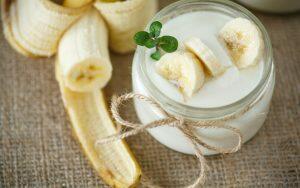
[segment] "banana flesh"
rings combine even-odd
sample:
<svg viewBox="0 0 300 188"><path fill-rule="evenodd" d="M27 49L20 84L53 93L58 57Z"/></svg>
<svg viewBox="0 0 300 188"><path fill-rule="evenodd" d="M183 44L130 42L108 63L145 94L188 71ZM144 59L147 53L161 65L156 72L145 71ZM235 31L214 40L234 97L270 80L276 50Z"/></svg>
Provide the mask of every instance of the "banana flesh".
<svg viewBox="0 0 300 188"><path fill-rule="evenodd" d="M81 8L75 9L66 8L52 2L48 0L30 0L26 1L22 0L18 0L11 2L10 6L8 16L5 18L9 20L9 28L6 35L9 41L13 48L20 52L24 55L29 56L35 56L48 57L53 55L57 50L57 46L58 42L62 35L72 23L78 19L90 6L86 6ZM2 0L8 3L10 2L7 0Z"/></svg>
<svg viewBox="0 0 300 188"><path fill-rule="evenodd" d="M110 34L110 40L109 45L112 50L118 53L126 53L130 52L134 50L136 46L134 43L133 38L134 34L139 31L144 29L146 25L157 11L157 0L132 0L113 2L105 2L98 0L93 5L98 9L108 25L109 30Z"/></svg>
<svg viewBox="0 0 300 188"><path fill-rule="evenodd" d="M180 90L185 96L190 97L202 87L204 83L205 79L205 75L203 67L201 63L197 57L193 54L189 52L180 52L176 52L170 53L165 54L155 65L156 67L156 71L162 76L167 79L176 83Z"/></svg>
<svg viewBox="0 0 300 188"><path fill-rule="evenodd" d="M1 16L3 27L3 32L6 39L11 46L19 53L25 56L34 57L34 55L32 54L20 45L15 39L12 33L11 21L10 14L10 10L9 12L11 6L15 6L10 4L12 4L9 0L2 0L1 3Z"/></svg>
<svg viewBox="0 0 300 188"><path fill-rule="evenodd" d="M226 70L225 66L220 63L218 59L210 48L205 45L199 38L192 37L184 42L184 44L188 51L190 51L196 55L201 61L204 66L205 66L206 70L208 70L209 74L215 77L221 75Z"/></svg>
<svg viewBox="0 0 300 188"><path fill-rule="evenodd" d="M63 36L59 44L59 50L58 54L59 64L62 74L64 84L73 91L82 92L86 92L94 90L96 88L101 88L105 86L110 79L112 74L112 68L109 56L108 47L108 35L106 26L98 11L93 8L79 19Z"/></svg>
<svg viewBox="0 0 300 188"><path fill-rule="evenodd" d="M62 79L58 64L56 62L56 77L59 84L64 105L69 115L73 130L85 153L87 155L93 166L106 183L113 187L121 188L134 187L139 181L141 174L140 168L133 155L124 141L118 141L106 144L96 146L95 144L97 140L116 133L116 129L111 119L107 109L102 91L98 88L92 92L75 92L66 87Z"/></svg>
<svg viewBox="0 0 300 188"><path fill-rule="evenodd" d="M238 68L245 68L257 64L261 57L263 53L264 44L263 41L260 30L258 29L256 25L249 20L244 18L237 18L230 21L224 25L219 34L220 40L224 43L226 48L234 63Z"/></svg>

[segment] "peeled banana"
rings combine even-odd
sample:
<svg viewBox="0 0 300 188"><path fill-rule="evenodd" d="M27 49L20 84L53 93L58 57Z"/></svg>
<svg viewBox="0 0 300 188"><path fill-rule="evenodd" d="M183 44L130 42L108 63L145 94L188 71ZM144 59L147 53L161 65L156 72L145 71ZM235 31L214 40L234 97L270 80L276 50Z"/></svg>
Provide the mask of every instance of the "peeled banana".
<svg viewBox="0 0 300 188"><path fill-rule="evenodd" d="M220 63L218 59L210 48L205 45L199 38L192 37L184 42L184 44L187 49L188 50L195 54L201 61L210 74L215 77L221 74L226 70L225 66Z"/></svg>
<svg viewBox="0 0 300 188"><path fill-rule="evenodd" d="M62 78L65 85L73 91L84 92L92 91L96 88L101 88L107 84L111 77L112 73L112 69L108 49L108 33L104 22L98 11L92 8L88 12L81 17L63 36L59 44L58 56L59 64L62 74Z"/></svg>
<svg viewBox="0 0 300 188"><path fill-rule="evenodd" d="M153 16L157 10L157 0L131 0L112 2L105 2L98 0L93 5L98 9L108 25L110 33L110 40L109 45L112 50L118 53L126 53L130 52L134 50L136 46L134 43L133 38L134 34L139 31L144 29L146 25L150 20Z"/></svg>
<svg viewBox="0 0 300 188"><path fill-rule="evenodd" d="M197 57L193 54L189 52L185 52L177 51L178 52L169 53L165 54L160 60L156 62L155 66L158 73L165 78L171 81L174 81L184 95L185 96L190 97L202 87L204 83L205 79L205 75L203 67L201 63Z"/></svg>
<svg viewBox="0 0 300 188"><path fill-rule="evenodd" d="M264 44L261 33L257 26L249 20L244 18L237 18L227 22L220 32L219 35L220 40L224 43L226 48L234 63L238 68L245 68L249 66L257 64L261 57L263 53Z"/></svg>
<svg viewBox="0 0 300 188"><path fill-rule="evenodd" d="M121 188L134 187L139 181L141 174L141 170L133 155L124 141L118 141L101 145L95 145L96 141L100 139L111 135L117 133L116 129L107 110L103 94L100 89L96 89L92 92L75 92L66 87L62 80L59 63L56 63L56 77L59 84L64 105L69 115L73 130L85 153L91 162L93 166L106 183L113 187Z"/></svg>
<svg viewBox="0 0 300 188"><path fill-rule="evenodd" d="M25 55L30 56L41 56L48 57L53 55L57 50L57 45L59 40L62 35L71 24L79 18L84 12L90 8L90 4L81 8L76 9L66 8L54 3L49 0L14 0L10 5L9 14L7 18L9 23L9 28L6 35L10 43L17 51Z"/></svg>

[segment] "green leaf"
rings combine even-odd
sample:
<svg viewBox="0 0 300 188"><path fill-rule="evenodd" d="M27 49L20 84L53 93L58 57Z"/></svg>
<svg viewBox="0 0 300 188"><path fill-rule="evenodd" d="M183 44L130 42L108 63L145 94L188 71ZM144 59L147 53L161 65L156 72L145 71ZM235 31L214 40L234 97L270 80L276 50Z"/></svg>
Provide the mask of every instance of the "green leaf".
<svg viewBox="0 0 300 188"><path fill-rule="evenodd" d="M161 54L159 50L155 51L157 52L152 53L150 57L155 60L159 60L161 58Z"/></svg>
<svg viewBox="0 0 300 188"><path fill-rule="evenodd" d="M160 34L162 26L162 23L158 21L153 22L150 26L150 33L152 37L158 37Z"/></svg>
<svg viewBox="0 0 300 188"><path fill-rule="evenodd" d="M145 43L145 45L147 48L151 48L155 47L157 43L156 42L154 39L148 39Z"/></svg>
<svg viewBox="0 0 300 188"><path fill-rule="evenodd" d="M166 52L170 53L176 51L178 47L178 42L176 38L172 36L165 36L158 38L158 45Z"/></svg>
<svg viewBox="0 0 300 188"><path fill-rule="evenodd" d="M150 36L148 32L144 31L139 31L141 32L137 32L134 36L134 40L137 45L144 46L147 40L150 39Z"/></svg>

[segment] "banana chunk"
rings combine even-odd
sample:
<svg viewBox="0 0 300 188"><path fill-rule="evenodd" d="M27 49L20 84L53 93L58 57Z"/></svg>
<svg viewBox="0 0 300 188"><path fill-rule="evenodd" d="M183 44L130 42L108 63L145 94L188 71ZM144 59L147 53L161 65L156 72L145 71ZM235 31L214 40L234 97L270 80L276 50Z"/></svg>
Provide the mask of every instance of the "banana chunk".
<svg viewBox="0 0 300 188"><path fill-rule="evenodd" d="M193 37L184 42L184 44L187 50L188 50L195 54L201 61L210 74L210 75L215 76L213 77L223 74L226 69L226 67L220 63L218 59L209 47L206 46L199 38Z"/></svg>
<svg viewBox="0 0 300 188"><path fill-rule="evenodd" d="M257 26L249 20L244 18L236 18L226 23L224 27L220 31L219 36L220 40L224 43L227 50L235 65L239 68L245 68L249 66L254 65L258 63L263 53L264 44L261 33Z"/></svg>
<svg viewBox="0 0 300 188"><path fill-rule="evenodd" d="M156 13L158 5L158 0L127 0L123 1L119 0L95 0L94 6L98 9L108 25L110 36L109 44L111 49L115 52L122 54L128 53L134 51L136 47L133 38L136 32L143 30L154 15Z"/></svg>
<svg viewBox="0 0 300 188"><path fill-rule="evenodd" d="M156 69L159 74L165 78L176 83L180 90L185 96L190 97L196 92L203 86L205 80L205 76L202 64L195 55L189 52L175 52L171 53L166 53L156 64Z"/></svg>
<svg viewBox="0 0 300 188"><path fill-rule="evenodd" d="M72 128L74 131L78 141L79 141L83 150L95 169L107 184L113 187L119 188L130 187L135 187L139 182L141 174L141 170L136 160L125 142L121 140L115 142L99 145L95 145L97 140L111 135L117 133L116 129L112 121L108 112L102 91L98 88L92 92L75 92L66 87L62 79L59 63L57 61L56 66L56 78L59 84L64 105L69 115Z"/></svg>
<svg viewBox="0 0 300 188"><path fill-rule="evenodd" d="M104 87L110 79L112 74L112 67L109 56L108 47L108 33L105 24L98 11L93 8L88 12L65 33L59 44L59 51L58 55L59 65L61 70L64 83L67 87L74 91L81 92L85 92Z"/></svg>

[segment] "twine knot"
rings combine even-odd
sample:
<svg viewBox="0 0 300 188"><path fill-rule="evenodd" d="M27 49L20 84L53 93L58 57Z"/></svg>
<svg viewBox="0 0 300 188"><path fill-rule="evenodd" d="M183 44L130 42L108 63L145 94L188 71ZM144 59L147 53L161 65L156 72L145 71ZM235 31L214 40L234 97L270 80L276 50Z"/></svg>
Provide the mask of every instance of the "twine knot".
<svg viewBox="0 0 300 188"><path fill-rule="evenodd" d="M199 161L200 165L200 172L198 178L190 185L186 188L194 188L205 183L205 170L207 166L204 156L200 148L202 147L222 154L232 153L236 152L241 148L242 142L242 135L239 129L230 126L226 124L227 121L234 119L242 115L252 108L259 100L247 106L242 110L236 113L222 118L217 120L206 120L192 121L179 116L175 116L170 114L163 109L156 101L149 97L139 94L132 93L128 93L118 97L114 96L111 103L111 110L113 118L115 119L117 123L123 126L131 128L132 129L124 132L119 131L119 132L113 135L100 139L96 141L95 145L109 143L134 135L138 134L148 129L164 126L169 126L174 127L180 130L185 137L189 140L195 150L195 154ZM122 118L119 112L119 108L122 103L129 100L134 98L141 100L150 104L162 113L166 117L146 124L132 123ZM201 138L197 133L198 128L204 129L208 128L223 129L227 130L233 133L237 138L237 143L231 148L223 148L211 145L205 142ZM158 187L156 186L150 186L153 187Z"/></svg>

